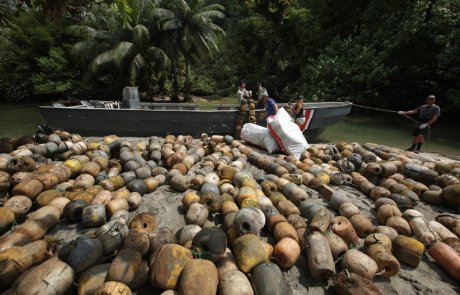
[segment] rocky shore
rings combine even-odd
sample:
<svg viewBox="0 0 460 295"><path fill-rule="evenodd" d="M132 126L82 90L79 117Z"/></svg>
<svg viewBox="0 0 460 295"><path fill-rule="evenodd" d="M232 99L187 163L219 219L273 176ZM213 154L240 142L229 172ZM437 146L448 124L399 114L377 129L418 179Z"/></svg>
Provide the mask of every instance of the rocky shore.
<svg viewBox="0 0 460 295"><path fill-rule="evenodd" d="M50 135L39 134L34 140L17 140L9 152L0 154L0 286L2 294L204 294L360 294L458 294L460 275L460 179L460 162L437 155L412 153L378 144L341 143L312 145L299 159L282 155L271 155L228 136L206 136L196 139L186 136L175 136L144 138L119 138L115 136L87 138L61 131Z"/></svg>

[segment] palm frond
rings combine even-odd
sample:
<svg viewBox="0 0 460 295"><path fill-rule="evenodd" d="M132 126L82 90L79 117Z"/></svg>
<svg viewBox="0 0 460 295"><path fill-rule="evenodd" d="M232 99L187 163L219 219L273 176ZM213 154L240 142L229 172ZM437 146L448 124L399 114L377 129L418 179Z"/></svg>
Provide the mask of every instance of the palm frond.
<svg viewBox="0 0 460 295"><path fill-rule="evenodd" d="M95 31L90 33L90 37L99 42L109 42L114 43L119 39L117 35L111 32L101 30L97 30Z"/></svg>
<svg viewBox="0 0 460 295"><path fill-rule="evenodd" d="M177 18L172 18L174 19L169 19L165 21L161 24L161 29L164 31L168 31L180 29L183 26L181 20Z"/></svg>
<svg viewBox="0 0 460 295"><path fill-rule="evenodd" d="M147 51L146 53L146 57L151 60L155 62L156 66L157 64L159 69L164 69L168 68L170 64L170 60L169 58L163 50L157 47L150 47Z"/></svg>
<svg viewBox="0 0 460 295"><path fill-rule="evenodd" d="M133 59L130 64L129 69L129 82L131 86L135 86L136 84L137 77L139 73L143 68L147 66L147 62L141 54L137 54Z"/></svg>
<svg viewBox="0 0 460 295"><path fill-rule="evenodd" d="M113 70L116 66L114 60L111 50L103 52L104 53L100 54L95 58L93 60L89 65L89 70L91 74L92 75L96 75L100 73L108 72L109 70Z"/></svg>
<svg viewBox="0 0 460 295"><path fill-rule="evenodd" d="M209 4L197 10L197 13L200 13L208 11L225 11L225 7L223 5L219 4Z"/></svg>
<svg viewBox="0 0 460 295"><path fill-rule="evenodd" d="M225 35L225 31L219 26L213 23L209 23L208 25L211 30L216 33L219 34Z"/></svg>
<svg viewBox="0 0 460 295"><path fill-rule="evenodd" d="M91 55L91 52L93 48L97 45L97 42L93 39L85 39L74 44L72 47L70 52L72 56L73 56L79 60L83 60L87 57Z"/></svg>
<svg viewBox="0 0 460 295"><path fill-rule="evenodd" d="M133 43L140 48L143 48L149 43L150 39L150 34L148 30L145 26L141 25L137 25L133 30Z"/></svg>
<svg viewBox="0 0 460 295"><path fill-rule="evenodd" d="M126 64L128 60L130 60L137 52L138 51L136 47L133 43L127 42L120 42L116 47L111 50L111 51L115 65L119 68L122 68L124 64Z"/></svg>
<svg viewBox="0 0 460 295"><path fill-rule="evenodd" d="M213 10L211 11L206 11L200 12L194 15L197 16L198 16L210 19L221 19L225 18L225 14L219 11Z"/></svg>
<svg viewBox="0 0 460 295"><path fill-rule="evenodd" d="M154 8L152 12L152 16L158 19L162 19L173 18L175 17L175 13L172 11L168 9L164 8Z"/></svg>

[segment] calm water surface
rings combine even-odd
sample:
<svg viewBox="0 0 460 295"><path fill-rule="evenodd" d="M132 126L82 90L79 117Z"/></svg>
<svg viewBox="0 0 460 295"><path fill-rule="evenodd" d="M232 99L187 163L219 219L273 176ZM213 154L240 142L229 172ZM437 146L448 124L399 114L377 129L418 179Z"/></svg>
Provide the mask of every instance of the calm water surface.
<svg viewBox="0 0 460 295"><path fill-rule="evenodd" d="M342 120L338 123L326 129L315 142L337 142L341 141L362 143L371 142L402 148L406 148L410 146L411 142L411 131L414 124L406 118L393 114L377 113L356 114L352 114ZM0 137L11 137L32 134L37 130L37 126L44 123L36 105L18 104L0 104ZM446 122L442 117L431 127L430 146L429 144L430 151L443 153L447 155L451 155L460 156L460 133L453 122ZM421 150L427 151L428 145L425 143Z"/></svg>
<svg viewBox="0 0 460 295"><path fill-rule="evenodd" d="M40 114L38 110L38 105L30 104L0 104L0 137L13 137L33 134L37 130L37 126L44 123L44 121Z"/></svg>
<svg viewBox="0 0 460 295"><path fill-rule="evenodd" d="M319 136L318 141L335 142L341 141L362 143L371 142L406 149L411 145L412 137L411 133L414 125L412 121L402 116L377 112L370 114L352 114L342 119L339 123L329 127ZM447 155L460 156L460 134L456 123L452 122L446 122L441 116L436 123L431 128L429 145L425 136L425 143L422 147L422 151L427 152L429 146L429 151L434 152L443 153Z"/></svg>

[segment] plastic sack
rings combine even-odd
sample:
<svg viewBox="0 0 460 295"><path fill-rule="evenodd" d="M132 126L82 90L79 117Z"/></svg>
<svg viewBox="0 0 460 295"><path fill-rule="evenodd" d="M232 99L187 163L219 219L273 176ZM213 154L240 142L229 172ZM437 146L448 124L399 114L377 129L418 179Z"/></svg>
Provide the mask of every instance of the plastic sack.
<svg viewBox="0 0 460 295"><path fill-rule="evenodd" d="M247 123L243 125L241 132L241 136L240 134L241 139L256 146L260 147L266 150L271 153L281 150L279 146L275 140L271 135L268 128L260 126L256 124L251 123Z"/></svg>
<svg viewBox="0 0 460 295"><path fill-rule="evenodd" d="M294 156L297 159L299 159L302 152L304 152L309 146L303 134L298 125L292 122L290 116L283 107L281 108L275 116L271 116L267 119L268 125L268 129L270 133L279 145L285 154Z"/></svg>

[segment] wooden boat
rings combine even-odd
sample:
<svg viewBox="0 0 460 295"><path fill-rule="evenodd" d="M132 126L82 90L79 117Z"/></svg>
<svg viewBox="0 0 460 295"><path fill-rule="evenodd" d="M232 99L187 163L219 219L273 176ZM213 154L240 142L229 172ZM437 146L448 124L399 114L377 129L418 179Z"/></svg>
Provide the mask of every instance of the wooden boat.
<svg viewBox="0 0 460 295"><path fill-rule="evenodd" d="M151 136L155 135L162 136L169 134L179 134L197 136L202 133L213 134L234 134L238 111L238 105L215 105L213 110L200 110L198 104L176 103L153 103L137 102L134 108L121 108L117 109L111 108L96 107L92 104L85 103L80 105L67 107L59 104L51 106L41 106L39 109L47 125L80 134L84 136L102 136L110 134L115 134L119 136ZM320 102L316 103L304 103L305 108L310 113L308 128L303 132L308 139L315 136L324 128L337 122L350 112L352 104L348 102ZM266 126L266 121L257 121L259 125ZM257 118L263 110L256 110ZM279 104L281 108L287 104ZM248 117L247 110L245 123Z"/></svg>

